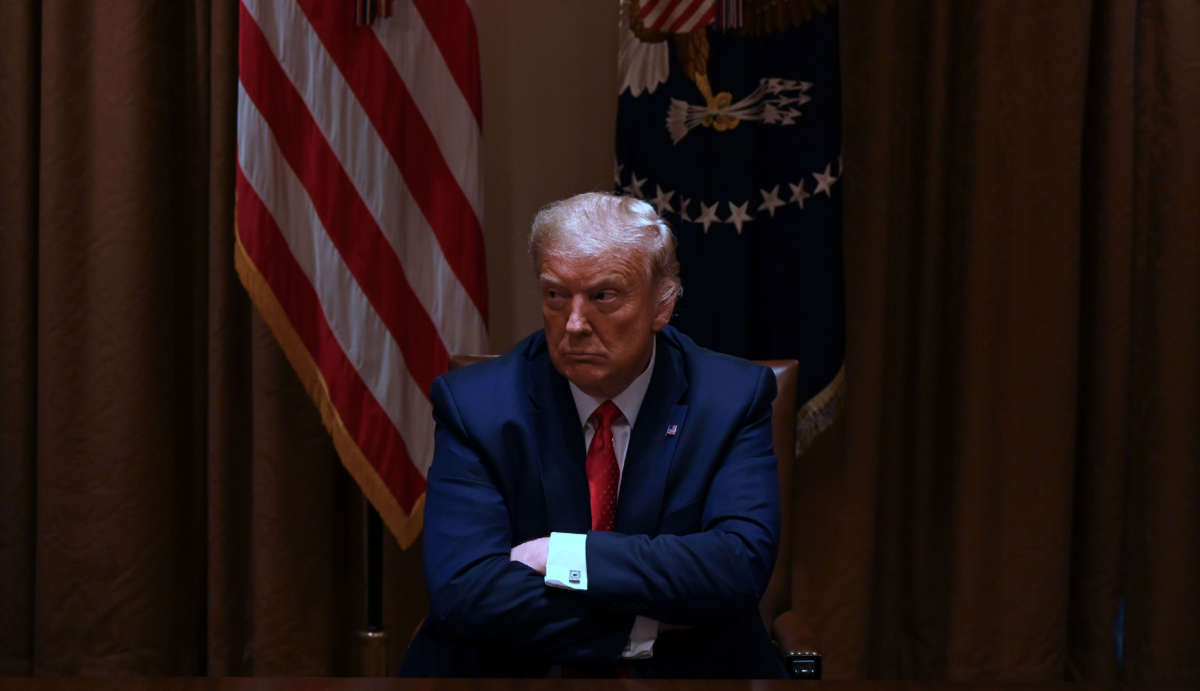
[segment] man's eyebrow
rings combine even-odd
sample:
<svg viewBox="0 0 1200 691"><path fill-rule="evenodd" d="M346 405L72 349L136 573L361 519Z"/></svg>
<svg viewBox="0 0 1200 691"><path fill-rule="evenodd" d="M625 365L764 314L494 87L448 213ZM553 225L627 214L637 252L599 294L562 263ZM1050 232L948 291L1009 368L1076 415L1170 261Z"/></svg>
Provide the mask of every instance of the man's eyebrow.
<svg viewBox="0 0 1200 691"><path fill-rule="evenodd" d="M584 286L584 291L588 292L603 288L616 287L622 287L624 277L618 274L605 275L590 283ZM551 275L543 273L539 275L539 283L557 286L564 286L563 282Z"/></svg>

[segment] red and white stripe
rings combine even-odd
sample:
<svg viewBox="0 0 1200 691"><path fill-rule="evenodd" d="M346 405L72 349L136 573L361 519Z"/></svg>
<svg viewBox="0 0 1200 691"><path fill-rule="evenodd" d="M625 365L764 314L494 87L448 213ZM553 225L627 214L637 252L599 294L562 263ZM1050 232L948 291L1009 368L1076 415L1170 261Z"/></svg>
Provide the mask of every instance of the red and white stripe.
<svg viewBox="0 0 1200 691"><path fill-rule="evenodd" d="M272 291L315 364L342 426L406 513L411 511L424 492L424 477L432 458L433 424L428 392L433 379L446 370L449 353L486 351L487 300L482 233L480 90L475 23L467 0L418 0L397 4L394 17L378 20L374 26L356 26L350 5L313 0L242 0L240 8L238 119L238 235L245 252Z"/></svg>
<svg viewBox="0 0 1200 691"><path fill-rule="evenodd" d="M699 26L706 26L715 19L715 0L638 0L637 10L642 24L646 29L666 33L688 33Z"/></svg>

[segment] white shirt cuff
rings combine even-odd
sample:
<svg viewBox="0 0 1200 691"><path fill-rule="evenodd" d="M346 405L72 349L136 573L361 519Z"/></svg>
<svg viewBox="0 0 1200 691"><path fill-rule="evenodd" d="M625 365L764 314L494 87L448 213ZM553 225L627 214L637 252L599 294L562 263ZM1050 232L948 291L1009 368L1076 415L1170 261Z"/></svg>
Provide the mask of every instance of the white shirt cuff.
<svg viewBox="0 0 1200 691"><path fill-rule="evenodd" d="M547 554L545 584L551 587L583 591L587 589L586 546L586 534L551 532ZM645 659L653 657L653 649L659 630L659 621L640 616L635 617L626 646L622 653L622 659Z"/></svg>
<svg viewBox="0 0 1200 691"><path fill-rule="evenodd" d="M546 571L544 581L547 586L575 590L587 590L586 549L586 534L552 532L547 552Z"/></svg>
<svg viewBox="0 0 1200 691"><path fill-rule="evenodd" d="M653 657L653 649L659 629L659 621L638 615L635 618L626 647L622 653L622 659L647 659Z"/></svg>

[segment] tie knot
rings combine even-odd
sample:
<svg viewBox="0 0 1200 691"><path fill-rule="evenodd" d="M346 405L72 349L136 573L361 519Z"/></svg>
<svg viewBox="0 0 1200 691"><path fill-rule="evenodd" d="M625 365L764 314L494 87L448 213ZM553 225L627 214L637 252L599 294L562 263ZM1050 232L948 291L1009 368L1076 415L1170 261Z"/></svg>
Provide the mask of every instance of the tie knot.
<svg viewBox="0 0 1200 691"><path fill-rule="evenodd" d="M610 428L613 421L623 416L622 413L611 400L606 400L592 414L591 419L594 420L598 428Z"/></svg>

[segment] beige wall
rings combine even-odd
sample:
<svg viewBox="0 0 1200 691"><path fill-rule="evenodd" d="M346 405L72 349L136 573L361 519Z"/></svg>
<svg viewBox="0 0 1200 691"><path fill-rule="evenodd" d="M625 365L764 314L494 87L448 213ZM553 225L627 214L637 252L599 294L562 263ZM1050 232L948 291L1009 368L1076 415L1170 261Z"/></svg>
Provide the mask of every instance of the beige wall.
<svg viewBox="0 0 1200 691"><path fill-rule="evenodd" d="M616 100L616 0L479 0L477 11L483 91L484 180L485 190L484 234L487 252L491 343L498 353L541 325L537 296L526 252L526 236L532 216L541 205L577 192L612 187Z"/></svg>

